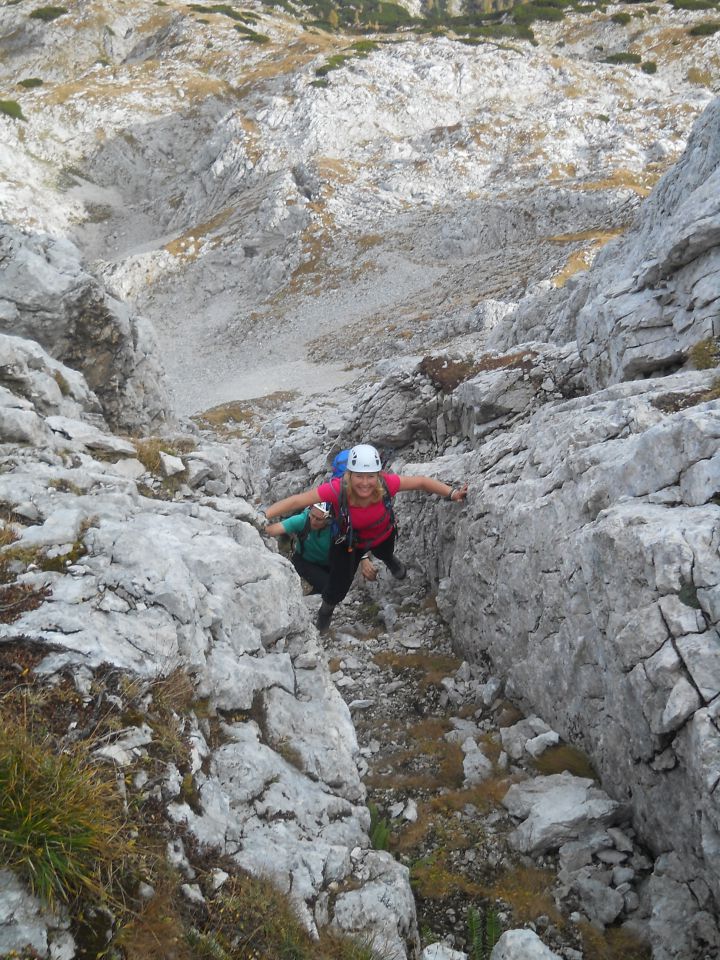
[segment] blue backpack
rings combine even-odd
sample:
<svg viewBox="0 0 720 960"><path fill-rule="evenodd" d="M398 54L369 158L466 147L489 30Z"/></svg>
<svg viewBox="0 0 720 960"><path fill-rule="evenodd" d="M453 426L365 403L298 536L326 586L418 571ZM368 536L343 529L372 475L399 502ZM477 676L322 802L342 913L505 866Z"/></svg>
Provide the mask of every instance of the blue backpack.
<svg viewBox="0 0 720 960"><path fill-rule="evenodd" d="M343 476L347 468L347 464L350 452L350 449L346 449L339 452L334 458L332 464L332 472L331 479L340 478Z"/></svg>

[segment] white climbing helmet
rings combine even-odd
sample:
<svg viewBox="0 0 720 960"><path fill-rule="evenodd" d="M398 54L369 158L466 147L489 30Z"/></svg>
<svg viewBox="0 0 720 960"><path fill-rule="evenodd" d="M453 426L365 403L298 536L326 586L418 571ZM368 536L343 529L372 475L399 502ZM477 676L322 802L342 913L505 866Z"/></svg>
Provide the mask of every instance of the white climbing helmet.
<svg viewBox="0 0 720 960"><path fill-rule="evenodd" d="M324 519L330 516L332 512L332 508L330 502L319 502L312 505L311 510L315 510L322 515Z"/></svg>
<svg viewBox="0 0 720 960"><path fill-rule="evenodd" d="M347 466L347 470L353 472L374 473L381 471L381 462L379 454L375 447L367 444L359 444L351 449L348 459Z"/></svg>

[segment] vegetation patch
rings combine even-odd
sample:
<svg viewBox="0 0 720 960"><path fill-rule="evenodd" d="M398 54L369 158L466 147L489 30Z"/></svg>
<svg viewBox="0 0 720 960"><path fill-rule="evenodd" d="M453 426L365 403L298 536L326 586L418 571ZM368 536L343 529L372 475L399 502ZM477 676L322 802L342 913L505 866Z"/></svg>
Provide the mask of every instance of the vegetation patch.
<svg viewBox="0 0 720 960"><path fill-rule="evenodd" d="M423 675L420 681L420 686L423 690L430 686L440 686L442 679L457 672L461 664L459 659L446 655L436 655L421 653L396 653L389 651L384 651L373 656L373 662L398 674L408 670L416 671Z"/></svg>
<svg viewBox="0 0 720 960"><path fill-rule="evenodd" d="M529 922L542 915L548 916L554 923L561 923L561 917L555 905L552 895L552 888L556 878L551 871L532 866L519 865L507 869L499 878L483 891L485 895L504 902L511 908L515 922L522 924Z"/></svg>
<svg viewBox="0 0 720 960"><path fill-rule="evenodd" d="M720 31L720 21L703 21L691 28L688 32L690 36L710 36Z"/></svg>
<svg viewBox="0 0 720 960"><path fill-rule="evenodd" d="M137 453L137 458L150 473L157 474L161 472L161 461L160 454L164 453L168 455L178 457L183 453L188 453L195 449L196 445L193 440L171 441L155 437L133 440Z"/></svg>
<svg viewBox="0 0 720 960"><path fill-rule="evenodd" d="M321 928L318 940L312 938L292 907L287 896L279 891L270 881L242 875L230 878L216 895L207 900L207 910L203 919L190 932L187 939L194 960L248 960L253 957L283 960L382 960L382 950L376 951L371 943L358 941Z"/></svg>
<svg viewBox="0 0 720 960"><path fill-rule="evenodd" d="M270 42L270 38L266 35L257 32L241 25L236 25L234 29L241 35L241 39L260 44L265 44Z"/></svg>
<svg viewBox="0 0 720 960"><path fill-rule="evenodd" d="M712 369L720 363L720 340L714 337L708 337L698 342L691 347L688 354L688 358L696 370Z"/></svg>
<svg viewBox="0 0 720 960"><path fill-rule="evenodd" d="M444 357L426 356L419 365L420 371L428 377L438 389L450 394L460 384L483 372L501 369L520 369L524 372L529 372L534 366L533 359L538 355L530 350L509 355L497 356L488 354L477 359L472 358L454 359Z"/></svg>
<svg viewBox="0 0 720 960"><path fill-rule="evenodd" d="M642 57L638 54L627 52L617 52L606 57L603 62L611 64L637 64L642 61Z"/></svg>
<svg viewBox="0 0 720 960"><path fill-rule="evenodd" d="M624 12L620 12L612 15L611 18L612 22L616 23L620 25L626 25L631 22L632 18L631 14Z"/></svg>
<svg viewBox="0 0 720 960"><path fill-rule="evenodd" d="M670 4L676 9L685 10L699 10L712 9L717 6L717 0L670 0Z"/></svg>
<svg viewBox="0 0 720 960"><path fill-rule="evenodd" d="M257 15L247 11L241 11L228 4L218 4L207 6L200 4L191 4L187 6L191 11L205 15L210 14L214 14L226 16L233 20L248 24L256 23L259 19Z"/></svg>
<svg viewBox="0 0 720 960"><path fill-rule="evenodd" d="M652 405L664 413L671 414L703 403L710 402L720 399L720 377L717 377L708 389L687 394L677 393L671 393L656 397L651 400Z"/></svg>
<svg viewBox="0 0 720 960"><path fill-rule="evenodd" d="M533 765L542 775L550 775L567 771L577 777L587 778L598 781L598 776L587 755L577 748L571 745L558 744L549 748L533 761Z"/></svg>
<svg viewBox="0 0 720 960"><path fill-rule="evenodd" d="M26 78L18 82L18 86L20 86L26 89L31 89L36 88L43 85L43 79L35 77Z"/></svg>
<svg viewBox="0 0 720 960"><path fill-rule="evenodd" d="M512 13L513 18L516 24L521 24L528 25L535 21L559 21L564 19L564 11L557 7L544 4L527 3L513 8Z"/></svg>
<svg viewBox="0 0 720 960"><path fill-rule="evenodd" d="M646 61L642 62L640 67L643 72L649 75L655 74L657 71L657 63L654 61Z"/></svg>
<svg viewBox="0 0 720 960"><path fill-rule="evenodd" d="M595 960L650 960L652 953L651 949L629 930L622 927L608 927L603 933L586 921L581 921L578 925L578 931L581 937L584 955Z"/></svg>
<svg viewBox="0 0 720 960"><path fill-rule="evenodd" d="M0 859L4 865L20 874L36 895L52 906L58 902L70 903L83 894L103 901L118 866L126 861L134 843L125 832L121 804L114 773L111 769L99 767L91 761L86 751L65 747L60 752L50 736L36 736L19 718L6 714L2 717L3 740L0 746Z"/></svg>
<svg viewBox="0 0 720 960"><path fill-rule="evenodd" d="M199 414L194 415L191 419L202 428L209 429L223 437L245 437L250 435L253 427L286 404L297 398L297 391L277 391L264 397L245 401L233 401L215 406Z"/></svg>
<svg viewBox="0 0 720 960"><path fill-rule="evenodd" d="M27 118L24 116L20 104L13 100L0 100L0 114L5 115L13 119L18 120L26 121Z"/></svg>
<svg viewBox="0 0 720 960"><path fill-rule="evenodd" d="M58 18L63 15L68 13L68 9L61 6L45 6L33 10L29 15L30 18L41 20L45 22L50 22Z"/></svg>

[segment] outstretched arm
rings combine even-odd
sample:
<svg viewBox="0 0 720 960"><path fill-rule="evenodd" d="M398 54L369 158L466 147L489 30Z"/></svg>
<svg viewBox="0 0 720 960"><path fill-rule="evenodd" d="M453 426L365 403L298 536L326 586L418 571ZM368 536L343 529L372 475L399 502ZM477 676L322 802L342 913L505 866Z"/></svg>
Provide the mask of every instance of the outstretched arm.
<svg viewBox="0 0 720 960"><path fill-rule="evenodd" d="M281 516L296 513L305 508L319 501L318 491L316 487L302 493L288 497L269 506L265 511L265 515L268 520Z"/></svg>
<svg viewBox="0 0 720 960"><path fill-rule="evenodd" d="M469 486L465 483L458 487L453 487L441 481L425 476L400 476L400 491L413 490L420 490L424 492L437 495L455 501L460 501L466 498Z"/></svg>
<svg viewBox="0 0 720 960"><path fill-rule="evenodd" d="M267 525L263 532L267 535L274 537L278 537L286 533L285 527L282 523L279 522Z"/></svg>

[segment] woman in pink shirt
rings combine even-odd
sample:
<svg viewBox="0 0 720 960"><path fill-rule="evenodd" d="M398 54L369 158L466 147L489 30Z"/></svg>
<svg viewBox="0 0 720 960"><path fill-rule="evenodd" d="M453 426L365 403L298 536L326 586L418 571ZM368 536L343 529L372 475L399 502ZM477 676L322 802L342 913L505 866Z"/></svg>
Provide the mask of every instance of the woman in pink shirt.
<svg viewBox="0 0 720 960"><path fill-rule="evenodd" d="M418 490L438 495L453 501L463 501L467 494L467 484L455 488L427 476L405 476L382 472L379 454L375 448L365 443L351 448L344 477L331 480L303 493L288 497L271 505L266 511L267 520L297 511L321 500L332 504L338 532L330 549L330 578L322 596L322 602L317 619L317 628L321 633L328 629L335 605L345 598L360 562L369 551L384 562L395 578L402 579L406 574L406 567L394 554L396 530L391 501L399 491Z"/></svg>

